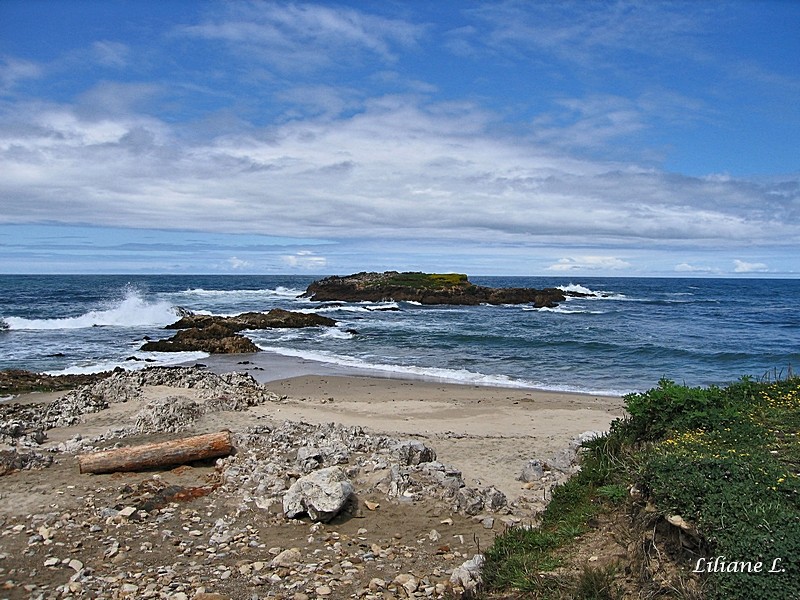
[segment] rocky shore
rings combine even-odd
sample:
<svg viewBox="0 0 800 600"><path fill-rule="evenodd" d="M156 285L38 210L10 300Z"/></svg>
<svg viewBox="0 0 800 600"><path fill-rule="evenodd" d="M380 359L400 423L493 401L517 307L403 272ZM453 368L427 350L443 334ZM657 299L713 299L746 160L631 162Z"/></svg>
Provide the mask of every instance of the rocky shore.
<svg viewBox="0 0 800 600"><path fill-rule="evenodd" d="M512 497L487 480L478 485L457 467L442 462L430 437L393 433L314 418L314 412L335 400L287 397L239 372L217 375L199 367L154 368L132 373L119 371L102 380L71 391L41 405L34 396L0 404L0 423L5 467L0 498L0 598L193 598L208 600L266 598L453 598L473 586L479 573L480 553L503 528L534 524L551 488L574 472L579 440L546 457L530 456L516 465L519 492ZM153 471L79 476L75 456L95 450L151 442L226 428L232 431L236 453L224 458ZM310 419L282 419L282 413L303 409ZM443 443L460 433L439 436Z"/></svg>

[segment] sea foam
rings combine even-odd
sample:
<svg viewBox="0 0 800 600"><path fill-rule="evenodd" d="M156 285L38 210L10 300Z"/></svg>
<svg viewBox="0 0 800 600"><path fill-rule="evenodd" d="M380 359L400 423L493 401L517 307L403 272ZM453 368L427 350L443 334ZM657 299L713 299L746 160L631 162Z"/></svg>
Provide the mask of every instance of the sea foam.
<svg viewBox="0 0 800 600"><path fill-rule="evenodd" d="M100 326L121 327L164 326L175 322L179 315L178 309L165 301L149 301L141 296L141 291L134 289L128 289L122 299L108 304L105 308L89 311L79 316L47 319L29 319L21 317L7 316L2 319L11 330L41 330L80 329Z"/></svg>

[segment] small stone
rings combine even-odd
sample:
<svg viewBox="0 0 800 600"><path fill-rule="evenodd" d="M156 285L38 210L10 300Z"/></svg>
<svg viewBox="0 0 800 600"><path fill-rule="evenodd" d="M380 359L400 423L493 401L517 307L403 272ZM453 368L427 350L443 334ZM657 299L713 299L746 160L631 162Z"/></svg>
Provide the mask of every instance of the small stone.
<svg viewBox="0 0 800 600"><path fill-rule="evenodd" d="M323 596L327 596L331 594L332 593L332 589L328 586L327 585L323 585L316 588L315 591L318 595Z"/></svg>
<svg viewBox="0 0 800 600"><path fill-rule="evenodd" d="M76 559L73 559L69 561L68 566L74 570L74 571L78 572L82 569L84 565L83 564L80 560Z"/></svg>
<svg viewBox="0 0 800 600"><path fill-rule="evenodd" d="M124 518L128 518L135 514L137 509L132 506L128 506L119 511L118 515L124 517Z"/></svg>
<svg viewBox="0 0 800 600"><path fill-rule="evenodd" d="M126 583L121 586L119 591L121 596L132 596L136 595L140 587L134 584Z"/></svg>
<svg viewBox="0 0 800 600"><path fill-rule="evenodd" d="M413 575L409 574L401 574L394 578L394 583L395 583L403 587L406 591L408 595L413 594L417 589L419 585L418 581Z"/></svg>
<svg viewBox="0 0 800 600"><path fill-rule="evenodd" d="M61 562L60 559L54 557L50 557L44 561L44 566L47 567L52 567L57 565Z"/></svg>
<svg viewBox="0 0 800 600"><path fill-rule="evenodd" d="M292 548L283 551L272 560L271 565L273 566L289 567L300 562L303 557L299 548Z"/></svg>
<svg viewBox="0 0 800 600"><path fill-rule="evenodd" d="M386 583L383 579L377 578L372 578L369 583L369 587L370 591L377 591L378 589L382 589L386 587Z"/></svg>
<svg viewBox="0 0 800 600"><path fill-rule="evenodd" d="M364 504L367 509L371 511L374 511L381 506L379 503L369 501L365 501Z"/></svg>

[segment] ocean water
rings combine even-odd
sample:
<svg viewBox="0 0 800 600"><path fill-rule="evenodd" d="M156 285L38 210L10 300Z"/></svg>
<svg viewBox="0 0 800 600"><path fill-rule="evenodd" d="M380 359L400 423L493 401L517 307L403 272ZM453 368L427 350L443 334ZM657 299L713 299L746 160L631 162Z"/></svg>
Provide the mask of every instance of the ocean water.
<svg viewBox="0 0 800 600"><path fill-rule="evenodd" d="M0 369L20 368L57 374L100 371L120 366L134 370L149 365L200 361L208 357L202 353L146 353L138 350L146 336L157 339L173 334L162 327L177 320L177 306L204 314L230 315L252 310L265 311L275 307L324 314L337 320L337 328L255 331L246 333L263 351L387 376L431 378L455 382L621 395L654 387L662 376L689 385L725 384L745 376L757 378L783 376L800 365L800 280L504 277L470 277L474 283L499 287L558 287L590 293L588 298L573 298L554 309L535 309L530 306L424 306L412 303L314 303L300 296L315 276L0 276Z"/></svg>

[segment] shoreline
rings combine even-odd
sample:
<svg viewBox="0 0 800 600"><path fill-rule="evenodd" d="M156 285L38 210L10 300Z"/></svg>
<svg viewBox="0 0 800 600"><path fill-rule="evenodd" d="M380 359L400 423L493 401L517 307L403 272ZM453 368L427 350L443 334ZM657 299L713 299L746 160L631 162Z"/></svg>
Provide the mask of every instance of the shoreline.
<svg viewBox="0 0 800 600"><path fill-rule="evenodd" d="M503 385L498 381L471 381L450 377L443 377L401 370L390 370L378 367L360 367L316 360L310 358L290 356L267 350L261 352L244 354L215 354L201 360L180 363L180 366L204 365L213 372L219 374L236 371L246 372L262 384L280 380L303 376L332 376L372 378L384 380L413 381L448 385L534 392L548 394L560 394L580 396L595 396L622 399L624 395L601 391L589 391L562 389L553 389L515 384ZM497 376L483 375L484 379Z"/></svg>

